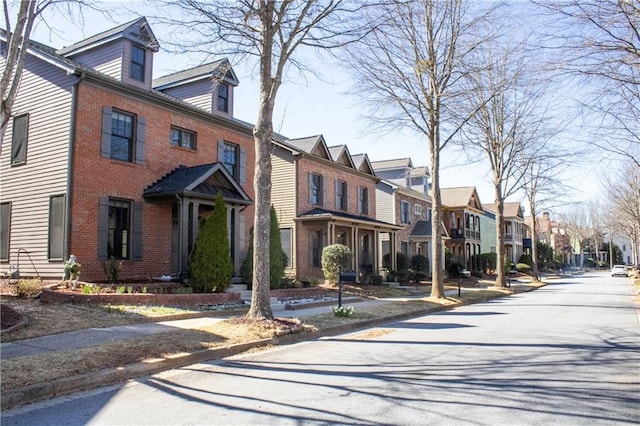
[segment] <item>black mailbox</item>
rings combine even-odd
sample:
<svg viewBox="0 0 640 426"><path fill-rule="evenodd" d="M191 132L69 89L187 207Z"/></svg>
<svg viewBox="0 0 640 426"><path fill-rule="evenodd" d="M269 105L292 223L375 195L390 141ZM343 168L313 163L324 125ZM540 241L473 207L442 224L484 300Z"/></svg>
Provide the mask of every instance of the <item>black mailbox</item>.
<svg viewBox="0 0 640 426"><path fill-rule="evenodd" d="M347 270L348 271L342 271L340 274L340 282L355 283L356 281L356 272Z"/></svg>

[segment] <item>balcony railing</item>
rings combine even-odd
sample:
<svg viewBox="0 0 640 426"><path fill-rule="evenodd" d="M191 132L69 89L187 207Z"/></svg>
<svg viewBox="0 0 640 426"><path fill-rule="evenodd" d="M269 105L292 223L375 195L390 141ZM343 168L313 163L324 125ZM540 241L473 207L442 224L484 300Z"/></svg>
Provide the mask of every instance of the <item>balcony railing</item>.
<svg viewBox="0 0 640 426"><path fill-rule="evenodd" d="M451 235L451 238L464 238L464 233L462 229L457 229L455 228L450 230Z"/></svg>

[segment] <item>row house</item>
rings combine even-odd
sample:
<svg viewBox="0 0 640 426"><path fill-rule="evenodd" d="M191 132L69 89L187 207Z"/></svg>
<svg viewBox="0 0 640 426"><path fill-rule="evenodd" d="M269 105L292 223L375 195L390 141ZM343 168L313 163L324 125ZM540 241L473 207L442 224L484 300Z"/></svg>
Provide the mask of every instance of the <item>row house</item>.
<svg viewBox="0 0 640 426"><path fill-rule="evenodd" d="M395 241L382 241L381 251L385 253L399 251L409 258L415 255L423 255L432 260L432 200L429 191L429 172L426 166L414 167L410 158L401 158L372 162L376 175L382 179L376 187L376 199L378 219L396 224L403 227L402 231L397 232ZM445 242L449 237L443 223L443 250ZM395 256L392 256L392 269L395 269ZM445 266L443 258L442 269Z"/></svg>
<svg viewBox="0 0 640 426"><path fill-rule="evenodd" d="M482 271L481 256L481 224L480 219L483 212L483 208L474 185L465 187L441 188L441 194L443 214L443 222L450 238L445 242L451 260L461 264L470 271Z"/></svg>
<svg viewBox="0 0 640 426"><path fill-rule="evenodd" d="M323 279L321 264L322 250L326 245L341 244L348 246L353 254L351 268L362 279L379 272L381 267L380 241L385 234L387 239L395 240L395 235L402 227L376 219L376 185L379 181L366 154L351 155L346 145L328 147L323 137L319 135L305 138L291 139L281 137L273 141L272 160L272 202L278 215L283 249L287 257L285 273L302 280Z"/></svg>
<svg viewBox="0 0 640 426"><path fill-rule="evenodd" d="M415 255L422 255L432 259L431 245L432 225L431 219L432 205L430 197L420 192L409 189L386 180L381 180L376 186L376 210L378 219L387 222L399 225L403 228L395 233L395 240L388 239L389 234L385 235L381 242L381 251L383 255L400 252L408 259ZM391 269L395 270L395 256L391 256Z"/></svg>
<svg viewBox="0 0 640 426"><path fill-rule="evenodd" d="M57 49L32 41L28 48L22 80L0 158L0 272L5 275L19 270L19 275L58 279L63 273L63 262L73 253L82 265L82 279L104 280L103 262L113 258L122 262L120 279L167 275L184 278L189 254L197 236L200 219L212 211L216 195L222 192L226 205L233 261L237 275L248 244L248 223L253 219L253 152L252 125L233 118L233 90L239 83L227 60L221 60L152 81L153 59L160 46L146 19L140 18L62 49ZM7 33L1 32L2 50L6 49Z"/></svg>
<svg viewBox="0 0 640 426"><path fill-rule="evenodd" d="M410 158L400 158L398 159L384 160L371 162L373 168L377 176L391 183L401 187L419 192L425 195L429 194L429 180L430 175L427 167L423 166L419 167L414 167Z"/></svg>
<svg viewBox="0 0 640 426"><path fill-rule="evenodd" d="M517 263L524 252L527 235L527 227L524 222L524 218L522 206L517 202L505 202L503 210L504 222L504 237L505 253L510 262ZM484 210L480 218L480 222L481 228L485 230L482 236L481 249L481 253L496 253L497 249L496 220L497 208L497 204L482 204Z"/></svg>
<svg viewBox="0 0 640 426"><path fill-rule="evenodd" d="M555 256L563 263L567 265L573 265L575 260L573 255L574 250L570 235L565 225L559 222L552 220L549 212L543 212L542 216L536 218L537 234L535 240L549 245L553 248ZM599 251L595 257L599 260L605 259L607 255L606 251ZM579 247L582 242L576 242ZM581 251L578 247L578 253Z"/></svg>

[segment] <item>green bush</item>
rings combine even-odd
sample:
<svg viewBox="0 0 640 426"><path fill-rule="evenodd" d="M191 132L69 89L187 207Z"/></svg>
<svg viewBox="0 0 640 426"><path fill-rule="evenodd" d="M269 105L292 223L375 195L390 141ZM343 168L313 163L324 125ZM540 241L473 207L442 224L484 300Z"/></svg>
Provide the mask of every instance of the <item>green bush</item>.
<svg viewBox="0 0 640 426"><path fill-rule="evenodd" d="M325 280L333 284L338 283L339 277L340 269L345 269L349 267L351 262L352 256L351 250L347 246L340 244L328 245L323 249L321 262Z"/></svg>
<svg viewBox="0 0 640 426"><path fill-rule="evenodd" d="M233 266L231 258L227 224L227 210L222 197L222 193L218 192L214 210L210 215L202 220L197 239L189 258L189 272L190 284L195 292L207 293L212 292L222 292L230 286L233 270Z"/></svg>
<svg viewBox="0 0 640 426"><path fill-rule="evenodd" d="M391 253L387 253L383 255L382 260L382 266L384 269L391 270Z"/></svg>
<svg viewBox="0 0 640 426"><path fill-rule="evenodd" d="M17 296L24 298L33 297L39 294L42 288L41 281L37 279L21 279L17 281L16 290Z"/></svg>
<svg viewBox="0 0 640 426"><path fill-rule="evenodd" d="M428 274L425 272L420 271L416 271L415 273L414 271L414 278L416 282L424 281L428 278Z"/></svg>
<svg viewBox="0 0 640 426"><path fill-rule="evenodd" d="M404 253L400 252L399 251L396 255L396 266L397 270L405 270L409 269L409 263L407 257Z"/></svg>
<svg viewBox="0 0 640 426"><path fill-rule="evenodd" d="M517 265L516 263L516 268L519 272L523 273L527 273L529 272L531 268L530 265L529 265L525 263L518 263Z"/></svg>
<svg viewBox="0 0 640 426"><path fill-rule="evenodd" d="M465 268L462 264L455 262L451 262L447 269L447 273L450 278L457 278L461 276L460 271Z"/></svg>
<svg viewBox="0 0 640 426"><path fill-rule="evenodd" d="M428 263L428 259L427 257L423 255L418 254L413 256L412 256L410 260L410 265L412 270L418 272L427 272L429 267Z"/></svg>
<svg viewBox="0 0 640 426"><path fill-rule="evenodd" d="M483 268L486 272L490 274L494 273L496 269L497 259L497 254L495 253L489 252L491 253L482 253L481 256L482 264Z"/></svg>
<svg viewBox="0 0 640 426"><path fill-rule="evenodd" d="M284 273L285 257L285 253L283 252L279 225L276 211L273 204L270 209L270 242L269 246L270 258L270 288L275 289L280 288Z"/></svg>
<svg viewBox="0 0 640 426"><path fill-rule="evenodd" d="M406 270L402 270L394 271L395 280L400 283L407 283L409 280L410 271L405 269Z"/></svg>
<svg viewBox="0 0 640 426"><path fill-rule="evenodd" d="M530 268L533 264L531 256L528 254L525 253L521 255L518 261L519 264L523 263L528 265Z"/></svg>
<svg viewBox="0 0 640 426"><path fill-rule="evenodd" d="M286 255L282 249L279 226L276 212L273 205L270 210L271 217L270 222L270 289L282 288L284 272L286 260ZM240 274L245 284L251 289L253 277L253 259L254 247L253 242L254 230L251 226L249 245L246 256L240 268Z"/></svg>
<svg viewBox="0 0 640 426"><path fill-rule="evenodd" d="M102 262L102 266L107 282L111 284L117 283L122 263L122 262L115 259L112 255L107 262Z"/></svg>

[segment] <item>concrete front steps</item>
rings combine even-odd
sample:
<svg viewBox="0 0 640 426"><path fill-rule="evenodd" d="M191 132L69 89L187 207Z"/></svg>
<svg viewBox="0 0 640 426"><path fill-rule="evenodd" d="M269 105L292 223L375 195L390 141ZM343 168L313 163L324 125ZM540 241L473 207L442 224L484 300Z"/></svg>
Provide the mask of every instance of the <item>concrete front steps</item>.
<svg viewBox="0 0 640 426"><path fill-rule="evenodd" d="M406 285L402 285L398 282L388 282L389 287L394 288L402 289L408 292L409 294L414 295L423 295L425 294L425 290L414 286Z"/></svg>
<svg viewBox="0 0 640 426"><path fill-rule="evenodd" d="M252 291L248 290L248 286L245 284L233 283L225 292L233 292L240 293L240 297L242 301L246 304L250 304L252 295ZM272 311L278 311L285 310L286 304L280 301L279 301L277 297L270 297L270 302Z"/></svg>

